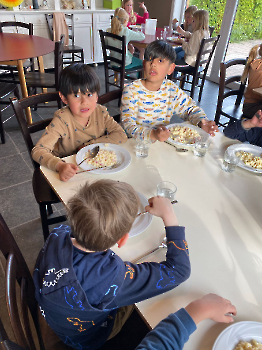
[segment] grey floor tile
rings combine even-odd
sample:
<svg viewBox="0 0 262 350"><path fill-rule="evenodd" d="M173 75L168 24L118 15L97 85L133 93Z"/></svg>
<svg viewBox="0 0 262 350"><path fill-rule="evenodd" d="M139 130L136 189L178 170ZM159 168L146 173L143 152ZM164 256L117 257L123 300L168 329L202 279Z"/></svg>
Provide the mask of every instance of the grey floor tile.
<svg viewBox="0 0 262 350"><path fill-rule="evenodd" d="M16 227L34 219L39 218L40 214L38 205L36 201L33 193L32 184L31 180L18 184L14 183L13 186L0 190L0 199L1 197L0 206L0 211L3 217L10 229Z"/></svg>
<svg viewBox="0 0 262 350"><path fill-rule="evenodd" d="M0 158L5 157L7 157L15 155L19 153L19 149L17 148L15 144L12 140L7 132L5 130L5 144L0 143Z"/></svg>
<svg viewBox="0 0 262 350"><path fill-rule="evenodd" d="M20 154L17 155L11 156L9 156L4 158L0 158L0 170L1 168L0 177L0 189L7 188L5 187L13 186L13 184L22 183L31 180L32 176L32 173L27 165L24 161Z"/></svg>

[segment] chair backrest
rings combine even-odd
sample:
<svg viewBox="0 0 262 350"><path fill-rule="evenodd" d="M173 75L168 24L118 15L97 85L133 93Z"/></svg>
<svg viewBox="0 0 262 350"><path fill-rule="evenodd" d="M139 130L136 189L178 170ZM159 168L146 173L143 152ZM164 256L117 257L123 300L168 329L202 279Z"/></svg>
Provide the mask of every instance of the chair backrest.
<svg viewBox="0 0 262 350"><path fill-rule="evenodd" d="M11 98L11 102L18 122L31 159L33 164L34 168L38 168L39 164L34 161L31 156L31 152L34 146L31 136L31 134L44 129L50 124L52 118L47 119L32 123L28 125L26 121L25 109L42 103L60 100L59 94L56 90L56 92L51 92L34 95L20 100L16 98Z"/></svg>
<svg viewBox="0 0 262 350"><path fill-rule="evenodd" d="M8 337L2 322L1 317L0 320L0 350L27 350L23 348L11 341Z"/></svg>
<svg viewBox="0 0 262 350"><path fill-rule="evenodd" d="M61 73L63 69L63 61L64 43L64 35L61 35L61 37L60 41L56 42L55 43L54 59L55 75L55 85L57 91L59 88L59 81Z"/></svg>
<svg viewBox="0 0 262 350"><path fill-rule="evenodd" d="M238 111L244 92L247 78L243 84L241 81L241 75L239 74L235 75L231 75L227 74L229 69L235 66L242 66L242 73L246 64L247 60L242 58L240 59L235 59L220 63L220 71L219 90L216 113L215 116L215 121L217 125L225 126L227 123L220 123L220 116L222 115L230 119L237 119L241 117L242 111ZM234 107L226 110L222 108L223 100L230 96L236 96ZM234 85L228 86L234 83L238 83L237 88L234 87ZM225 88L229 88L230 90L225 92Z"/></svg>
<svg viewBox="0 0 262 350"><path fill-rule="evenodd" d="M72 46L74 43L74 15L72 14L65 14L66 21L68 29L68 34L69 42ZM49 36L51 40L54 40L53 23L53 14L45 14L45 16L48 28Z"/></svg>
<svg viewBox="0 0 262 350"><path fill-rule="evenodd" d="M220 65L220 70L219 91L219 99L223 100L224 99L235 94L237 97L235 104L235 105L239 106L244 93L246 83L247 79L246 79L244 83L241 82L241 76L240 74L227 77L227 70L232 67L238 65L243 65L243 71L247 61L246 59L235 59L225 62L221 62ZM229 86L229 84L235 83L239 83L240 81L239 88L235 89L231 89L230 91L224 92L225 88Z"/></svg>
<svg viewBox="0 0 262 350"><path fill-rule="evenodd" d="M104 63L105 73L105 78L106 82L109 81L109 70L111 66L119 67L120 79L120 87L124 86L125 69L126 47L126 36L121 36L100 30L99 31L102 47ZM107 43L109 38L115 39L115 46L112 46ZM116 58L119 57L121 58ZM113 85L115 84L110 84Z"/></svg>
<svg viewBox="0 0 262 350"><path fill-rule="evenodd" d="M10 27L16 27L16 31L17 33L21 33L21 31L19 31L19 28L24 28L28 30L29 31L24 32L23 30L23 34L26 34L33 35L33 24L31 23L27 23L12 21L8 21L10 22L0 22L0 33L4 32L3 31L3 28Z"/></svg>
<svg viewBox="0 0 262 350"><path fill-rule="evenodd" d="M37 350L33 339L32 330L30 322L29 313L30 312L35 328L39 344L41 350L45 350L42 338L40 328L38 316L38 305L35 296L35 289L32 277L24 258L12 235L3 218L0 213L0 249L6 260L5 280L6 288L6 301L10 320L17 344L26 349L31 350ZM19 297L17 296L16 289L17 283L20 288L20 293ZM6 337L5 331L2 330L3 337Z"/></svg>
<svg viewBox="0 0 262 350"><path fill-rule="evenodd" d="M115 100L120 100L122 95L122 89L115 89L115 90L108 92L100 96L99 95L98 102L99 104L103 105ZM110 114L119 124L120 120L120 114L113 115L110 113ZM110 107L109 105L108 108Z"/></svg>
<svg viewBox="0 0 262 350"><path fill-rule="evenodd" d="M201 42L199 51L197 55L196 63L195 67L197 73L198 72L200 67L201 67L201 71L206 75L209 65L215 50L220 37L219 34L217 37L211 38L203 38Z"/></svg>

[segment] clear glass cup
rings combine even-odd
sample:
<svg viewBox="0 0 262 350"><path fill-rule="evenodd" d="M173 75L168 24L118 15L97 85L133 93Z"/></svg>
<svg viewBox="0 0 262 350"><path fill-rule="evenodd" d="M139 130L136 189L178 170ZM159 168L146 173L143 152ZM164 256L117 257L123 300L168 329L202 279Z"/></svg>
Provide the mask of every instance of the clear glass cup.
<svg viewBox="0 0 262 350"><path fill-rule="evenodd" d="M142 138L138 137L136 139L136 147L135 145L136 152L136 156L140 158L146 158L148 155L148 153L150 145L150 141L141 139Z"/></svg>
<svg viewBox="0 0 262 350"><path fill-rule="evenodd" d="M222 164L222 168L225 172L229 172L230 173L234 171L240 160L239 157L236 156L234 150L227 149L224 154L223 162Z"/></svg>
<svg viewBox="0 0 262 350"><path fill-rule="evenodd" d="M210 144L210 140L207 138L196 139L194 144L193 151L194 155L200 157L204 157L206 154L208 150Z"/></svg>
<svg viewBox="0 0 262 350"><path fill-rule="evenodd" d="M142 23L141 26L141 30L144 34L145 32L145 23Z"/></svg>
<svg viewBox="0 0 262 350"><path fill-rule="evenodd" d="M169 35L170 37L170 32L169 34L170 29L169 26L164 26L164 37L165 35L164 39L166 39Z"/></svg>
<svg viewBox="0 0 262 350"><path fill-rule="evenodd" d="M157 195L160 196L168 198L171 202L172 201L175 199L175 196L177 189L176 185L172 183L167 181L162 181L164 182L160 182L157 186Z"/></svg>

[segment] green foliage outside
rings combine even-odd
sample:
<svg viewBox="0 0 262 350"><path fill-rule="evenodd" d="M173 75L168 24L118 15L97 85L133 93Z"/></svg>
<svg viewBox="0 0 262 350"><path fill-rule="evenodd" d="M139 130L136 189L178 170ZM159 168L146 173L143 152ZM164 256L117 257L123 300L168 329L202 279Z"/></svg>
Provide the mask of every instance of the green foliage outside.
<svg viewBox="0 0 262 350"><path fill-rule="evenodd" d="M234 22L230 39L230 42L235 42L244 41L252 39L262 39L262 0L239 0L235 21ZM225 8L226 0L190 0L190 5L196 5L200 9L206 9L209 13L209 25L215 27L215 31L214 34L219 34Z"/></svg>

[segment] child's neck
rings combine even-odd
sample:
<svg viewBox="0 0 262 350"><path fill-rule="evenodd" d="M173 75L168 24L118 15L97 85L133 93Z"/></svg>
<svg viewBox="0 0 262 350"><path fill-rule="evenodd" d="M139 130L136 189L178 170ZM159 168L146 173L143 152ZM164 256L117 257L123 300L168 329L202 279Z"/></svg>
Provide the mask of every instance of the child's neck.
<svg viewBox="0 0 262 350"><path fill-rule="evenodd" d="M162 81L161 83L157 82L151 82L146 79L141 81L143 82L142 83L145 88L150 91L158 91L160 88L162 84Z"/></svg>
<svg viewBox="0 0 262 350"><path fill-rule="evenodd" d="M91 251L89 250L84 248L79 244L78 243L75 238L71 238L72 243L76 248L85 252L90 253L94 252L95 251Z"/></svg>

